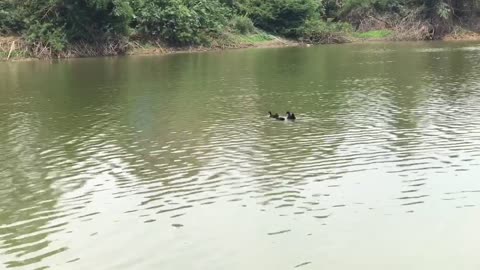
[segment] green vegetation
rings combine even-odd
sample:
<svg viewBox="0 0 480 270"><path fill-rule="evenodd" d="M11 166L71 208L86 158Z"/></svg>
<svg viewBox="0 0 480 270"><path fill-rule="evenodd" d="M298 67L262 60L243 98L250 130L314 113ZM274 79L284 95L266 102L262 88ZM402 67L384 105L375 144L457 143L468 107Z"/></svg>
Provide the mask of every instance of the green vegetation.
<svg viewBox="0 0 480 270"><path fill-rule="evenodd" d="M342 21L347 21L352 24L357 31L362 32L373 30L389 29L392 33L391 38L396 39L426 39L439 38L451 32L455 25L461 25L466 28L470 28L479 31L477 22L480 15L480 0L457 0L453 1L449 0L324 0L326 17Z"/></svg>
<svg viewBox="0 0 480 270"><path fill-rule="evenodd" d="M380 39L387 38L393 34L391 30L384 29L382 30L375 30L364 32L358 32L353 34L353 36L357 38L368 39Z"/></svg>
<svg viewBox="0 0 480 270"><path fill-rule="evenodd" d="M231 21L231 25L233 29L241 34L250 34L254 32L255 32L255 27L252 21L249 17L245 16L235 16Z"/></svg>
<svg viewBox="0 0 480 270"><path fill-rule="evenodd" d="M303 41L309 43L340 43L348 41L345 36L352 32L352 28L350 24L346 23L337 23L327 22L320 20L307 20L304 24L296 29L296 36Z"/></svg>
<svg viewBox="0 0 480 270"><path fill-rule="evenodd" d="M17 51L12 51L12 53L10 55L10 59L17 59L28 58L28 53L27 55L24 51L16 50ZM9 55L9 53L7 52L0 51L0 59L7 59L7 58Z"/></svg>
<svg viewBox="0 0 480 270"><path fill-rule="evenodd" d="M234 6L235 9L251 18L255 25L266 31L292 38L298 37L298 28L303 26L308 20L319 20L321 11L320 1L314 0L274 0L270 1L260 0L239 0Z"/></svg>
<svg viewBox="0 0 480 270"><path fill-rule="evenodd" d="M143 4L139 4L135 11L138 16L132 25L138 33L145 37L150 37L159 38L173 45L181 45L204 44L208 43L210 38L219 34L226 23L230 14L229 9L218 1L206 0L153 0L149 1L143 1Z"/></svg>
<svg viewBox="0 0 480 270"><path fill-rule="evenodd" d="M258 29L275 35L310 43L346 42L351 35L360 38L424 39L436 38L451 32L459 25L472 31L475 20L480 14L480 0L275 0L79 0L0 0L0 36L20 36L33 55L47 57L78 55L116 54L125 52L132 42L143 42L158 41L169 46L214 45L226 39L234 42L239 41L262 39L262 35L256 34Z"/></svg>
<svg viewBox="0 0 480 270"><path fill-rule="evenodd" d="M232 35L233 40L234 44L256 44L273 40L274 38L270 35L263 33L253 33L255 34L243 35Z"/></svg>

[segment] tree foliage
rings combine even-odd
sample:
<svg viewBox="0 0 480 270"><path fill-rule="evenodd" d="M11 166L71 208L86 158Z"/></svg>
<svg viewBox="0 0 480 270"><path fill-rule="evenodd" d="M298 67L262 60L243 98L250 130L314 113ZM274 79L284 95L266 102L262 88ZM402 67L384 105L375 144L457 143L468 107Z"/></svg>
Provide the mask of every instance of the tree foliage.
<svg viewBox="0 0 480 270"><path fill-rule="evenodd" d="M399 18L408 15L411 10L420 10L425 20L450 22L459 18L480 15L480 0L297 0L0 0L0 35L21 35L31 45L41 44L55 51L63 51L68 45L80 42L94 44L128 39L133 37L154 38L176 45L204 44L223 31L226 26L230 26L242 33L252 32L252 25L267 31L288 37L309 40L317 40L331 32L345 31L345 24L331 23L348 20L350 14L365 14L369 12L399 14Z"/></svg>
<svg viewBox="0 0 480 270"><path fill-rule="evenodd" d="M323 3L327 10L327 13L339 16L345 15L355 10L362 9L367 9L374 10L378 12L384 12L407 13L413 9L419 8L423 10L423 13L426 19L437 19L435 18L450 19L453 15L460 16L470 16L477 15L480 11L480 0L324 0Z"/></svg>
<svg viewBox="0 0 480 270"><path fill-rule="evenodd" d="M135 26L140 33L146 36L156 37L177 45L196 44L205 43L210 35L219 33L228 20L230 10L218 1L214 0L150 0L140 5L136 11L137 17Z"/></svg>
<svg viewBox="0 0 480 270"><path fill-rule="evenodd" d="M128 0L7 0L0 8L0 13L9 15L5 20L0 19L2 32L11 32L23 35L28 42L33 43L41 43L59 51L63 49L68 43L80 41L89 42L101 42L110 39L114 39L127 36L129 31L129 24L134 16L133 10L130 6Z"/></svg>
<svg viewBox="0 0 480 270"><path fill-rule="evenodd" d="M239 12L251 18L255 25L267 31L283 35L289 37L295 37L297 33L296 29L304 25L307 20L319 19L321 10L320 7L320 1L316 0L273 0L269 1L259 0L237 0L234 5Z"/></svg>

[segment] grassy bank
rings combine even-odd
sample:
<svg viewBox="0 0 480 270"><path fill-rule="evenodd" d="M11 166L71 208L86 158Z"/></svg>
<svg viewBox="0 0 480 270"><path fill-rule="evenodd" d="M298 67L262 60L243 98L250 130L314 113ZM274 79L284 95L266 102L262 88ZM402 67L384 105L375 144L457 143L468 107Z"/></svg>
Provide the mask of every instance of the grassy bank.
<svg viewBox="0 0 480 270"><path fill-rule="evenodd" d="M478 38L476 33L480 32L480 2L476 0L431 0L427 1L413 0L278 0L271 1L257 0L93 0L84 1L56 0L52 1L0 1L0 38L0 59L5 60L29 58L62 58L104 56L134 54L151 54L256 47L263 47L390 40L394 41L444 39L454 40Z"/></svg>
<svg viewBox="0 0 480 270"><path fill-rule="evenodd" d="M55 56L57 58L91 57L102 56L127 55L154 55L187 52L197 52L218 50L248 48L259 48L278 47L299 46L303 44L297 41L273 35L257 29L252 32L244 34L232 32L227 32L223 33L207 45L185 46L172 46L160 40L131 40L122 45L114 44L107 45L103 44L98 45L84 44L75 44L66 48L64 52ZM0 37L0 61L11 61L29 59L48 59L54 57L47 47L38 46L33 48L26 43L21 37Z"/></svg>
<svg viewBox="0 0 480 270"><path fill-rule="evenodd" d="M238 33L226 32L214 39L208 45L196 46L171 46L160 40L134 40L128 41L123 44L102 44L98 45L84 44L76 44L70 47L61 54L57 55L56 58L92 57L101 56L128 55L155 55L190 52L197 52L246 48L257 48L303 46L310 44L309 42L289 39L273 35L257 29L251 33L243 34ZM20 37L0 37L0 61L14 61L30 59L46 59L53 58L48 48L38 45L32 48ZM425 38L418 39L420 30L410 30L411 35L406 34L404 31L398 32L393 29L376 29L376 30L335 33L336 37L340 36L342 42L363 42L396 41L425 40ZM443 36L441 40L451 41L454 40L480 40L480 34L476 32L460 27L456 27L452 32ZM331 43L341 43L336 41Z"/></svg>
<svg viewBox="0 0 480 270"><path fill-rule="evenodd" d="M386 40L401 41L405 40L460 39L477 39L477 34L480 30L480 0L428 0L276 0L272 1L254 0L93 0L84 1L56 0L52 1L0 1L0 36L9 37L0 39L0 58L6 60L29 57L36 58L60 58L136 54L166 53L182 51L196 51L254 47L282 46Z"/></svg>
<svg viewBox="0 0 480 270"><path fill-rule="evenodd" d="M164 54L184 52L195 52L230 49L251 48L279 47L296 46L300 45L299 42L272 35L256 29L253 33L244 34L228 32L224 33L208 45L198 46L183 46L177 47L166 44L159 40L135 41L130 42L128 51L126 51L126 54L131 55L147 55Z"/></svg>
<svg viewBox="0 0 480 270"><path fill-rule="evenodd" d="M28 58L30 55L29 50L25 45L25 44L21 38L15 37L0 37L0 61L4 60L23 59Z"/></svg>

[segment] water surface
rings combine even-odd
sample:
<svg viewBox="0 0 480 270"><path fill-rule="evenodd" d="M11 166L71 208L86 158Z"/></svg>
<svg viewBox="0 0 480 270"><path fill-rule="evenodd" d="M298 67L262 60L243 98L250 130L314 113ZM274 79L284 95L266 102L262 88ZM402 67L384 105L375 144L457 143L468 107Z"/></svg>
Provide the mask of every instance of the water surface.
<svg viewBox="0 0 480 270"><path fill-rule="evenodd" d="M479 269L478 252L480 217L480 43L399 43L395 44L361 44L304 48L261 49L163 56L83 59L48 62L0 63L0 269L205 269L212 270L259 269ZM282 114L287 110L294 111L299 119L295 123L274 121L266 116L268 109Z"/></svg>

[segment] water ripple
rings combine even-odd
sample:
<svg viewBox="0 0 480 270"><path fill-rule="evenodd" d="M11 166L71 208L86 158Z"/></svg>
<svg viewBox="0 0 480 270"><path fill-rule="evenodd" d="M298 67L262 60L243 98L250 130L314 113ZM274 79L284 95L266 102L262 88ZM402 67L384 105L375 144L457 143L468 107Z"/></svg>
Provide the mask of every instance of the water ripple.
<svg viewBox="0 0 480 270"><path fill-rule="evenodd" d="M85 84L76 81L60 90L39 91L23 83L24 91L0 92L0 254L5 257L5 266L10 268L33 267L40 269L56 264L59 257L71 265L81 264L83 254L77 253L78 247L97 237L131 240L127 232L117 230L119 224L130 226L151 226L170 235L162 240L189 245L187 230L204 231L198 224L228 222L232 219L258 221L258 239L266 235L274 239L297 237L295 227L298 220L326 228L348 215L352 220L358 217L415 214L424 207L433 206L460 211L477 208L480 200L480 187L475 177L480 170L480 107L479 58L476 47L445 49L430 48L413 50L419 55L464 53L464 65L460 73L433 65L398 71L395 65L403 59L390 59L399 49L365 50L338 74L323 70L323 75L312 69L290 76L275 64L267 77L258 69L253 76L246 67L241 74L228 74L228 67L201 78L197 70L183 79L177 71L167 71L163 82L157 75L139 74L132 70L126 73L147 76L148 80L121 78L107 82L100 78ZM294 110L298 117L296 122L275 121L266 116L266 110ZM279 218L278 226L271 228L259 221L265 216ZM210 238L201 240L222 246L213 232ZM372 61L363 57L371 54L386 58ZM195 245L191 252L206 252ZM307 261L294 266L300 268L313 262ZM192 216L199 218L198 223L188 219ZM178 237L179 243L172 240L171 235ZM48 76L55 68L41 74Z"/></svg>

